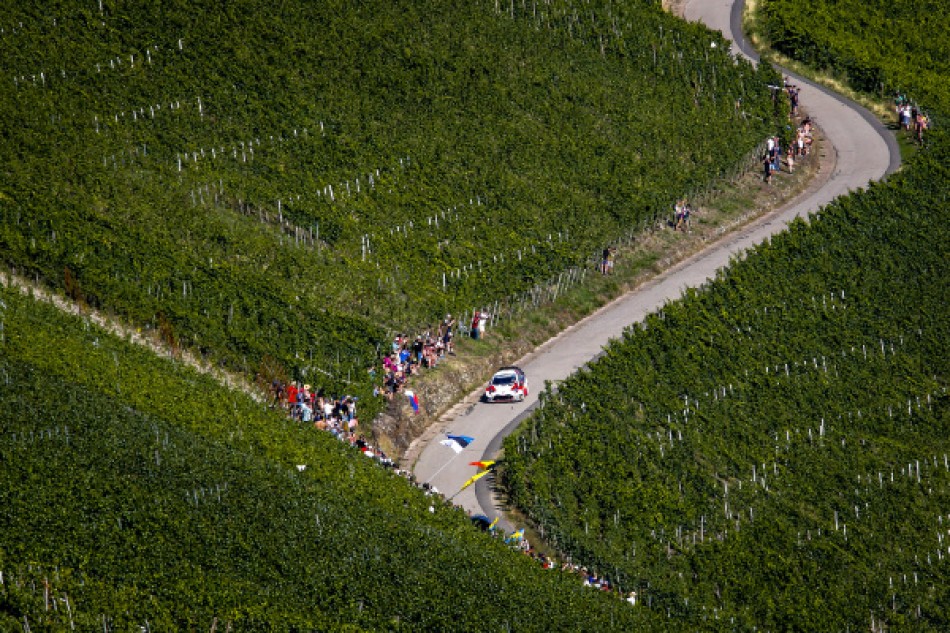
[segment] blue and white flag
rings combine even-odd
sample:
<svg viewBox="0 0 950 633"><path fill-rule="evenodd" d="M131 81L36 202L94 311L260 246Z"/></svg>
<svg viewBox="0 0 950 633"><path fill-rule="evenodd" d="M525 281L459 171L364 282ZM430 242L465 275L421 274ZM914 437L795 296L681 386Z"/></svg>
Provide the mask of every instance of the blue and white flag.
<svg viewBox="0 0 950 633"><path fill-rule="evenodd" d="M439 443L450 448L457 454L462 452L468 445L474 441L473 437L461 435L447 435L447 438Z"/></svg>
<svg viewBox="0 0 950 633"><path fill-rule="evenodd" d="M459 435L454 435L448 434L447 436L449 440L453 440L459 443L463 448L468 446L470 443L474 442L474 438L469 436Z"/></svg>

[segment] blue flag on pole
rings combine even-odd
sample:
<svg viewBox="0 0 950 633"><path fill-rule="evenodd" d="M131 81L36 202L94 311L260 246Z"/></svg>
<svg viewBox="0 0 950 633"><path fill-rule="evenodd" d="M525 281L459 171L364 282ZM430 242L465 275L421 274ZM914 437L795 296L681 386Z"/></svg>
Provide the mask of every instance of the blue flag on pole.
<svg viewBox="0 0 950 633"><path fill-rule="evenodd" d="M462 452L470 443L474 441L474 438L462 435L454 435L448 434L446 439L439 442L441 444L450 448L457 454Z"/></svg>
<svg viewBox="0 0 950 633"><path fill-rule="evenodd" d="M469 436L448 434L447 436L449 440L452 440L456 442L464 448L474 441L474 438Z"/></svg>

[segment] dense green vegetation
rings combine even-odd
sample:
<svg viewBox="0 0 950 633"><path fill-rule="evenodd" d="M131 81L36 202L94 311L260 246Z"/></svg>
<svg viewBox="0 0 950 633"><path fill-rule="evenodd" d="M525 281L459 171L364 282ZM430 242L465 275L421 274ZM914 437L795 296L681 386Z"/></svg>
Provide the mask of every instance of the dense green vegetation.
<svg viewBox="0 0 950 633"><path fill-rule="evenodd" d="M513 499L554 545L640 595L637 609L581 586L577 578L546 571L472 529L467 519L327 436L288 421L255 401L12 292L0 292L0 629L67 630L226 630L812 630L950 629L950 454L947 188L950 144L939 129L910 167L889 182L845 198L752 252L711 283L634 327L596 363L559 387L506 446L505 480ZM226 4L57 2L0 9L0 160L0 253L4 264L249 374L279 364L332 390L367 395L366 373L387 333L505 298L577 264L618 235L654 222L670 201L736 169L776 113L765 86L777 76L728 59L722 38L664 15L653 3L551 0L535 3L265 3L249 0ZM808 4L771 0L764 5L778 49L840 72L864 90L902 90L940 116L948 107L946 39L931 36L948 18L927 6L845 2Z"/></svg>
<svg viewBox="0 0 950 633"><path fill-rule="evenodd" d="M0 251L5 265L157 332L169 342L198 350L210 359L253 374L266 361L332 390L368 392L366 373L388 331L421 328L444 314L493 303L582 262L606 242L654 220L675 198L730 173L768 129L774 109L765 85L776 77L729 58L722 37L667 16L654 3L552 0L528 8L520 4L368 1L359 3L167 2L160 3L74 1L13 4L0 11L0 117L6 137L0 148Z"/></svg>
<svg viewBox="0 0 950 633"><path fill-rule="evenodd" d="M950 109L946 80L950 73L950 19L946 3L939 0L921 0L913 2L888 2L884 0L842 0L816 3L799 0L761 0L759 12L769 44L778 51L822 70L830 70L841 74L858 90L888 97L895 92L905 93L918 102L946 114Z"/></svg>
<svg viewBox="0 0 950 633"><path fill-rule="evenodd" d="M835 203L808 224L801 222L733 265L703 292L692 292L626 333L599 361L543 397L543 406L506 445L506 482L512 498L556 545L653 597L653 606L697 625L715 612L726 629L733 622L770 629L835 630L867 628L870 617L917 630L946 630L950 623L950 534L950 467L950 396L946 393L950 364L950 283L946 248L950 235L943 218L950 154L931 152L900 177Z"/></svg>
<svg viewBox="0 0 950 633"><path fill-rule="evenodd" d="M950 358L947 201L950 166L950 138L939 128L928 133L926 147L899 175L842 199L757 248L700 291L691 292L633 328L596 363L543 397L543 406L506 445L506 484L513 500L558 547L640 589L647 607L689 625L715 629L824 630L946 630L950 625L950 514L950 397L947 392ZM893 3L811 3L770 1L763 6L770 19L783 14L801 37L784 40L807 61L830 65L855 78L887 69L886 86L903 88L941 123L949 103L944 56L919 72L926 53L947 44L930 29L947 16L925 11L904 22L891 13L913 8ZM891 36L915 30L911 45ZM857 61L845 51L866 51Z"/></svg>
<svg viewBox="0 0 950 633"><path fill-rule="evenodd" d="M0 630L140 630L164 631L209 630L217 617L217 630L580 630L587 623L602 631L614 626L628 631L636 614L620 600L582 587L575 577L542 571L535 563L474 529L461 511L432 500L403 479L325 434L289 421L243 395L226 390L172 360L164 360L107 335L84 320L8 291L0 291L0 518Z"/></svg>

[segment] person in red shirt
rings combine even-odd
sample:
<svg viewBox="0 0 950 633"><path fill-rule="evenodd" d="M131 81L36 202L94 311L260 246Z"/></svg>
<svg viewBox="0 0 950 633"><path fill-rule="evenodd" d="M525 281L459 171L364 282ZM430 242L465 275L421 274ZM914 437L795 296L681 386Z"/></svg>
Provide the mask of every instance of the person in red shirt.
<svg viewBox="0 0 950 633"><path fill-rule="evenodd" d="M286 389L288 406L292 413L294 408L297 402L297 396L298 390L297 386L295 382L291 382Z"/></svg>

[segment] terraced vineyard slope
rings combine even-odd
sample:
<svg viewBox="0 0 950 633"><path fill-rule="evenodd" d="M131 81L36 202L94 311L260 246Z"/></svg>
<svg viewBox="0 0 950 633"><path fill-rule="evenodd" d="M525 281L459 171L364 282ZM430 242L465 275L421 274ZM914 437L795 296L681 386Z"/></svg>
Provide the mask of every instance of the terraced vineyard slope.
<svg viewBox="0 0 950 633"><path fill-rule="evenodd" d="M0 290L0 464L0 630L229 630L236 631L285 630L578 630L586 626L629 629L637 616L622 601L582 587L575 578L541 570L536 564L473 528L464 513L422 493L405 479L319 431L293 422L175 362L162 359L108 335L81 318L65 316L49 305L36 303L15 292Z"/></svg>
<svg viewBox="0 0 950 633"><path fill-rule="evenodd" d="M7 267L156 333L173 346L187 346L214 362L252 375L283 371L332 391L370 395L367 372L388 332L421 330L449 311L458 314L486 305L509 311L519 293L571 267L582 265L608 241L652 223L679 196L702 191L714 178L731 175L772 125L771 73L731 59L720 36L676 20L652 3L548 1L530 8L482 0L461 5L418 1L345 3L171 2L157 6L105 1L10 4L0 11L0 113L6 135L0 153L0 256Z"/></svg>
<svg viewBox="0 0 950 633"><path fill-rule="evenodd" d="M950 74L950 41L942 35L950 31L950 19L945 4L936 0L924 0L912 3L846 0L836 2L808 3L797 0L764 0L759 5L758 15L764 27L764 34L773 48L818 69L831 71L845 79L857 90L888 98L898 93L908 96L926 108L936 109L944 114L948 112L946 79Z"/></svg>
<svg viewBox="0 0 950 633"><path fill-rule="evenodd" d="M865 42L887 42L879 49L894 69L890 79L928 112L935 126L925 132L923 150L894 177L841 199L735 262L703 290L689 293L632 329L597 362L542 397L542 406L506 444L505 484L513 500L555 546L640 592L641 608L685 628L797 630L946 630L950 625L950 514L950 418L948 388L950 317L947 211L950 141L944 129L950 93L915 74L921 49L888 38L913 26L878 19L866 33ZM864 16L892 11L894 4L868 3L850 13L844 3L768 2L803 18L795 26L821 39L814 45L840 64L849 39L828 28L812 28L830 12L849 13L839 25L843 32L869 26ZM935 15L918 24L918 40L938 39L928 29L946 19Z"/></svg>
<svg viewBox="0 0 950 633"><path fill-rule="evenodd" d="M942 630L948 625L950 471L948 467L950 420L947 389L950 290L945 249L950 236L942 224L927 221L943 213L948 156L933 152L898 178L830 206L809 224L800 223L733 266L706 290L688 295L632 329L595 364L542 397L542 407L505 446L507 487L514 502L562 549L652 596L651 606L695 624L716 617L751 627L833 630L867 625L869 615L924 630Z"/></svg>

